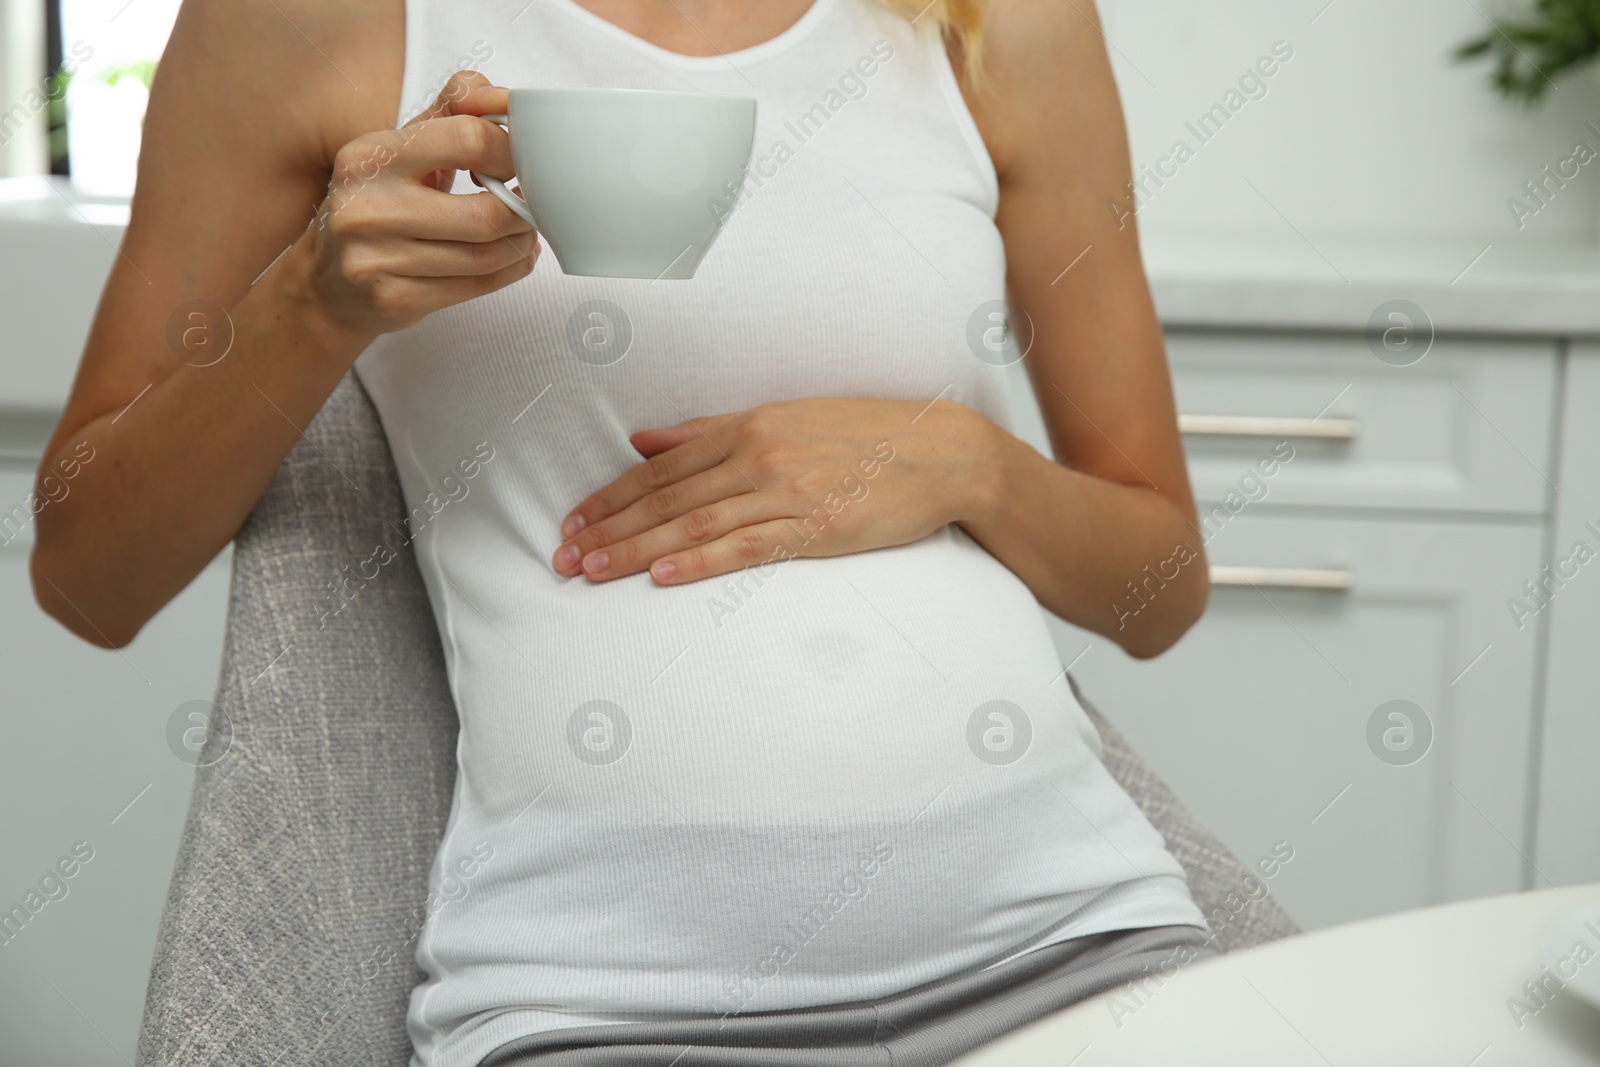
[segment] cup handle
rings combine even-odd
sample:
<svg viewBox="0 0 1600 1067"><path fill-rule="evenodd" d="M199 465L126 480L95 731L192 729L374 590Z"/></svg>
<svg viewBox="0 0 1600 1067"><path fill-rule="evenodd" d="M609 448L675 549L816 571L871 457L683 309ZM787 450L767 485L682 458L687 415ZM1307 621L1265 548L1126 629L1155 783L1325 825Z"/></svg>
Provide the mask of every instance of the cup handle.
<svg viewBox="0 0 1600 1067"><path fill-rule="evenodd" d="M509 190L503 181L473 170L472 175L479 183L524 220L537 229L537 225L526 202L518 195ZM505 114L491 114L480 117L503 127L509 127L509 117Z"/></svg>

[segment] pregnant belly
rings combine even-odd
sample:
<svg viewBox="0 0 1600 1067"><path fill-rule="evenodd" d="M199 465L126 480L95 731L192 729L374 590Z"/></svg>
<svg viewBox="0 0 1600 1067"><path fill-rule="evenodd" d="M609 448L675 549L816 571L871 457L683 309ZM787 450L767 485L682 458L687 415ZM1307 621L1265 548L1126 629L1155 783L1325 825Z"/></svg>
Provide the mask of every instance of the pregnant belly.
<svg viewBox="0 0 1600 1067"><path fill-rule="evenodd" d="M1097 900L1109 885L1180 873L1090 749L1092 729L1071 697L1037 604L1020 581L967 537L949 528L907 547L822 560L796 559L733 599L723 582L664 588L649 583L501 585L502 606L525 605L478 633L467 609L450 620L462 724L459 791L443 858L481 846L494 856L435 921L425 951L452 980L437 995L482 988L481 1011L517 1004L603 1010L720 1011L766 1009L882 995L999 956Z"/></svg>
<svg viewBox="0 0 1600 1067"><path fill-rule="evenodd" d="M453 678L462 715L461 765L486 806L509 819L543 790L542 807L649 819L664 809L681 816L738 822L913 814L951 784L1006 770L1005 781L1060 775L1090 730L1070 694L1040 610L1022 582L967 536L949 527L908 546L826 559L795 559L772 570L676 587L657 587L645 575L597 586L578 580L553 585L540 573L529 591L505 593L526 610L496 624L464 610L455 621Z"/></svg>

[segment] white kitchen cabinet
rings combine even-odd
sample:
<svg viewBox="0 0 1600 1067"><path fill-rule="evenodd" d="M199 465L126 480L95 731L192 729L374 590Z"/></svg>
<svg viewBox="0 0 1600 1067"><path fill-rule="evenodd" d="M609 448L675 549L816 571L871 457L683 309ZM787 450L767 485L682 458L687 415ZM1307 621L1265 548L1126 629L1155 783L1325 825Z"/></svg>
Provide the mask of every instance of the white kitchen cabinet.
<svg viewBox="0 0 1600 1067"><path fill-rule="evenodd" d="M1549 649L1544 690L1536 852L1540 874L1563 884L1600 881L1600 775L1595 766L1600 757L1600 556L1578 565L1576 558L1579 544L1600 555L1600 398L1600 343L1572 345L1563 386L1561 465L1557 477L1562 489L1553 523L1551 545L1557 565L1571 559L1548 607Z"/></svg>
<svg viewBox="0 0 1600 1067"><path fill-rule="evenodd" d="M1085 689L1206 825L1247 861L1265 853L1280 839L1293 845L1296 856L1271 887L1296 920L1311 928L1438 902L1516 890L1524 877L1520 843L1525 814L1537 647L1530 633L1509 641L1498 627L1505 597L1540 566L1543 532L1528 524L1463 524L1245 513L1211 541L1212 564L1349 570L1354 584L1346 591L1218 586L1205 617L1173 650L1149 663L1133 662L1102 637L1073 669ZM1431 722L1432 744L1408 766L1384 762L1369 745L1368 722L1379 706L1398 699L1414 703ZM1058 623L1059 643L1070 658L1091 642L1083 632Z"/></svg>
<svg viewBox="0 0 1600 1067"><path fill-rule="evenodd" d="M131 1064L157 928L192 786L194 768L175 754L168 742L169 721L180 704L212 698L218 677L232 548L225 550L125 648L116 653L96 648L76 638L36 607L26 567L32 529L26 529L0 553L0 678L4 679L5 742L0 745L0 810L9 814L0 831L0 912L11 911L80 840L93 856L51 892L65 895L47 902L0 949L0 1067L38 1067L43 1064L114 1065ZM30 469L0 463L0 499L5 509L24 499L32 481ZM51 506L72 506L72 495Z"/></svg>
<svg viewBox="0 0 1600 1067"><path fill-rule="evenodd" d="M1556 434L1564 357L1555 342L1439 338L1421 363L1399 368L1376 359L1361 334L1172 330L1167 338L1179 411L1190 431L1184 437L1211 564L1257 584L1215 586L1207 615L1176 647L1152 662L1132 661L1110 641L1051 618L1060 653L1096 703L1204 822L1247 861L1288 840L1297 855L1271 887L1299 923L1317 927L1412 907L1546 884L1533 853L1541 732L1544 616L1517 626L1506 605L1545 564L1558 465ZM1431 749L1413 764L1384 762L1369 742L1368 723L1379 707L1394 699L1412 702L1432 725ZM1018 433L1048 452L1024 373L1012 375ZM1255 464L1288 441L1294 457L1263 478ZM1323 582L1325 590L1273 586L1296 571ZM1568 810L1565 835L1593 820Z"/></svg>

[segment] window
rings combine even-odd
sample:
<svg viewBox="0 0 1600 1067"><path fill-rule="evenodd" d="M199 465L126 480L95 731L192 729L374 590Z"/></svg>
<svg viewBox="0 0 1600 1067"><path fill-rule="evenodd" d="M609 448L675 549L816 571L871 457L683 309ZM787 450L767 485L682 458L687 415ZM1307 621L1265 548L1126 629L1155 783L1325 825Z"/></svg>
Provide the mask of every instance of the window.
<svg viewBox="0 0 1600 1067"><path fill-rule="evenodd" d="M91 196L131 196L149 83L175 20L180 0L46 0L55 6L50 13L51 83L51 171L69 174L76 189Z"/></svg>

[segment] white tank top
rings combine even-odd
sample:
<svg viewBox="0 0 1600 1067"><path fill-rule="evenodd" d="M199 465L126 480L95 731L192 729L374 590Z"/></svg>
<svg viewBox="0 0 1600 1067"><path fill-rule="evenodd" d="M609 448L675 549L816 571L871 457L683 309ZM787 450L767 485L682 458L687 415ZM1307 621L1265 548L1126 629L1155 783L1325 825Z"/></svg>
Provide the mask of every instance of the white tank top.
<svg viewBox="0 0 1600 1067"><path fill-rule="evenodd" d="M692 584L662 588L645 573L597 585L552 571L560 521L581 499L640 461L628 434L779 399L830 396L960 400L1009 428L1006 370L974 354L968 319L1005 290L996 175L930 20L914 25L870 0L822 0L772 41L726 56L684 57L642 41L567 0L409 0L402 122L431 101L453 69L474 65L498 85L654 88L756 96L757 142L745 190L693 280L662 282L565 277L547 247L530 278L378 339L355 364L381 415L412 517L385 547L413 546L437 619L460 725L453 810L434 866L408 1023L419 1066L470 1067L499 1044L537 1030L652 1017L762 1011L876 998L1070 937L1117 929L1204 922L1160 836L1098 761L1100 739L1070 693L1038 603L1019 579L956 526L901 547L786 563ZM864 456L877 479L895 476L882 456Z"/></svg>

